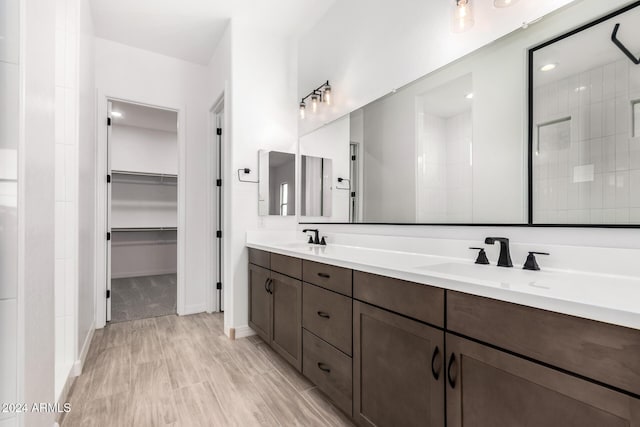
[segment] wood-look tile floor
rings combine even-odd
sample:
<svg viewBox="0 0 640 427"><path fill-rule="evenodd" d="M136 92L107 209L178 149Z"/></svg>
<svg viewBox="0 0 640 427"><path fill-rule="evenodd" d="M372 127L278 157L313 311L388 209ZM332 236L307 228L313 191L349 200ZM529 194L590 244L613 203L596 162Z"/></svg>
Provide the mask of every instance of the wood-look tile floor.
<svg viewBox="0 0 640 427"><path fill-rule="evenodd" d="M82 375L76 378L68 399L72 406L71 412L65 415L62 421L62 427L80 426L115 427L136 426L351 426L349 419L329 402L323 394L256 336L232 341L224 335L222 314L199 314L181 317L174 315L113 324L95 332Z"/></svg>

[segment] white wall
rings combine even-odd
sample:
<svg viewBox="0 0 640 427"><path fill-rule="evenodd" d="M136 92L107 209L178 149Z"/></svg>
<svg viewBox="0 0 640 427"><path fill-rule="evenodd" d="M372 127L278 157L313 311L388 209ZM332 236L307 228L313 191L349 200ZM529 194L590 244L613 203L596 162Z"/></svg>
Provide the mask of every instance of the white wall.
<svg viewBox="0 0 640 427"><path fill-rule="evenodd" d="M353 0L346 2L336 2L320 20L301 38L298 48L298 93L301 97L328 79L332 83L334 102L330 109L324 108L322 113L314 117L310 115L300 123L301 135L319 126L358 108L486 44L520 27L523 22L532 20L572 2L572 0L549 0L521 1L507 9L495 9L490 1L474 1L475 27L463 34L452 34L450 26L450 8L454 1L399 0L392 2L381 0ZM623 3L619 0L598 7L605 9Z"/></svg>
<svg viewBox="0 0 640 427"><path fill-rule="evenodd" d="M326 217L316 217L308 216L300 217L300 221L307 222L318 221L349 222L349 190L337 190L337 186L347 188L348 182L338 183L337 177L349 179L350 173L349 151L350 131L350 117L346 116L300 138L299 151L301 155L330 159L332 161L331 194L331 215Z"/></svg>
<svg viewBox="0 0 640 427"><path fill-rule="evenodd" d="M227 134L231 168L224 173L223 188L227 209L225 223L226 229L224 261L225 311L225 332L229 333L229 328L236 328L236 336L248 333L248 303L246 230L260 228L283 229L293 230L296 224L296 217L258 217L258 185L238 182L236 174L238 169L247 167L254 171L258 170L258 150L262 149L289 152L297 152L296 49L292 40L255 27L251 22L238 18L231 23L231 90L226 95L225 101L227 106L225 113L231 122L231 130ZM224 72L214 76L214 86L221 89ZM223 45L216 54L223 56L227 47ZM258 175L253 173L246 178L255 180Z"/></svg>
<svg viewBox="0 0 640 427"><path fill-rule="evenodd" d="M18 322L18 384L16 402L54 402L54 219L53 215L55 203L54 189L55 127L54 119L55 99L54 73L55 67L55 36L56 16L55 3L48 0L22 0L21 37L20 56L21 60L20 137L18 149ZM18 415L23 421L24 426L52 426L56 414L43 412Z"/></svg>
<svg viewBox="0 0 640 427"><path fill-rule="evenodd" d="M213 182L210 178L208 136L208 111L211 106L209 68L102 39L96 37L96 85L100 94L98 101L99 121L106 120L106 97L110 97L142 103L149 105L181 110L178 117L180 130L185 138L185 148L179 155L184 167L184 173L180 178L179 191L184 188L182 199L184 203L185 227L181 232L184 239L184 270L178 274L183 274L185 283L184 308L178 307L180 314L200 312L207 310L207 286L214 286L211 270L212 258L210 236L205 232L213 214L208 195L214 191ZM97 318L98 325L104 324L104 319ZM98 132L106 132L106 128L99 127Z"/></svg>
<svg viewBox="0 0 640 427"><path fill-rule="evenodd" d="M19 116L20 100L19 96L20 76L19 68L20 32L20 0L12 0L0 3L0 15L4 16L0 24L0 31L4 36L0 41L0 120L0 402L13 402L18 400L18 358L18 244L19 240L18 227L18 172ZM0 424L11 426L18 424L14 413L0 413Z"/></svg>
<svg viewBox="0 0 640 427"><path fill-rule="evenodd" d="M91 11L87 1L79 1L80 32L79 37L79 77L78 144L78 256L77 330L76 359L74 373L79 375L86 356L95 325L95 291L96 275L94 254L96 235L103 236L102 230L96 230L95 222L96 118L95 80L94 65L94 32Z"/></svg>
<svg viewBox="0 0 640 427"><path fill-rule="evenodd" d="M79 142L78 138L79 108L79 64L80 2L75 0L56 1L56 15L55 88L56 92L55 129L55 283L55 306L56 376L55 380L56 398L60 398L76 358L76 345L77 337L76 328L78 262L78 162Z"/></svg>
<svg viewBox="0 0 640 427"><path fill-rule="evenodd" d="M331 114L321 115L315 120L306 120L299 125L301 135L327 121L357 108L404 84L427 73L459 56L476 48L518 27L523 22L572 2L566 1L519 2L511 8L503 10L487 10L476 15L476 27L464 35L452 35L448 29L449 19L444 2L427 2L408 0L397 2L367 2L363 1L337 2L316 26L312 27L299 44L299 93L305 93L313 86L327 79L331 80L336 102ZM549 244L606 247L638 247L640 230L633 230L505 227L431 227L409 226L321 225L321 231L327 231L480 240L490 234L508 235L515 242L526 244ZM608 2L593 0L582 0L562 11L562 20L553 19L556 35L630 2L619 0ZM497 192L495 199L483 200L488 215L499 210L501 205L501 195ZM545 24L549 19L545 18L540 24L531 25L530 30ZM521 77L523 91L526 86L524 71ZM520 129L524 134L526 125L519 124ZM606 251L613 258L617 251ZM486 12L493 15L491 20L486 19ZM474 185L486 185L474 180Z"/></svg>
<svg viewBox="0 0 640 427"><path fill-rule="evenodd" d="M120 125L116 122L112 129L111 160L111 170L148 172L153 173L178 174L178 154L177 133L124 125Z"/></svg>

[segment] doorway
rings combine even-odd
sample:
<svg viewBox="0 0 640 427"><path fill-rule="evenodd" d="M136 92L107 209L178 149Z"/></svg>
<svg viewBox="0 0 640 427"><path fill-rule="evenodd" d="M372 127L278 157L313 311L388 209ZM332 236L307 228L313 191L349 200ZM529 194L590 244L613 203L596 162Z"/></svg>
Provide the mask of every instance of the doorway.
<svg viewBox="0 0 640 427"><path fill-rule="evenodd" d="M213 228L215 232L214 240L215 266L215 294L214 311L220 312L224 311L223 257L223 202L224 190L222 177L223 175L223 161L224 139L225 135L224 128L224 99L220 99L211 110L212 122L213 157L215 188L213 206L215 214Z"/></svg>
<svg viewBox="0 0 640 427"><path fill-rule="evenodd" d="M106 322L119 322L175 314L177 310L178 220L178 156L178 111L147 106L129 102L108 100L107 139L107 256L107 277Z"/></svg>

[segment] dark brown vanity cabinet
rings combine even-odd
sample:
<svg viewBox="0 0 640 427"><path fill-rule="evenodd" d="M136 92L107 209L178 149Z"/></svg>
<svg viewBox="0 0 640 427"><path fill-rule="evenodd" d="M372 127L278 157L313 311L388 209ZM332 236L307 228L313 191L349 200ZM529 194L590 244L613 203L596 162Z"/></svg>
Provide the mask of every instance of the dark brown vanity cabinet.
<svg viewBox="0 0 640 427"><path fill-rule="evenodd" d="M271 343L272 315L272 299L269 289L271 272L266 268L249 263L249 279L248 283L249 289L249 326L267 343Z"/></svg>
<svg viewBox="0 0 640 427"><path fill-rule="evenodd" d="M249 253L249 326L279 354L300 372L302 368L302 294L301 269L301 260L256 250L250 248ZM281 272L296 275L298 277L290 277ZM253 264L252 261L263 265Z"/></svg>
<svg viewBox="0 0 640 427"><path fill-rule="evenodd" d="M640 427L640 331L632 329L464 293L260 251L250 251L249 282L250 326L283 357L298 369L360 426L401 426L478 427L513 426Z"/></svg>
<svg viewBox="0 0 640 427"><path fill-rule="evenodd" d="M444 331L361 302L354 301L354 418L361 426L407 426L444 426Z"/></svg>
<svg viewBox="0 0 640 427"><path fill-rule="evenodd" d="M447 411L447 427L522 426L593 427L606 427L640 426L640 400L588 381L581 379L487 346L448 333L446 337L447 353L446 385Z"/></svg>

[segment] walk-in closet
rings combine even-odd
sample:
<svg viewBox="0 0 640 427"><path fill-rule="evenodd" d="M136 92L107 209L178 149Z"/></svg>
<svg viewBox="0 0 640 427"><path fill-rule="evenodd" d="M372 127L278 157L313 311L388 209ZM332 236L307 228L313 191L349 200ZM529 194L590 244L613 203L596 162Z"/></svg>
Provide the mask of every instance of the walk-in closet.
<svg viewBox="0 0 640 427"><path fill-rule="evenodd" d="M110 274L108 278L107 321L116 322L167 315L176 313L177 291L177 247L178 153L177 112L117 101L109 101L108 149L108 221L110 232L108 239L107 264Z"/></svg>

